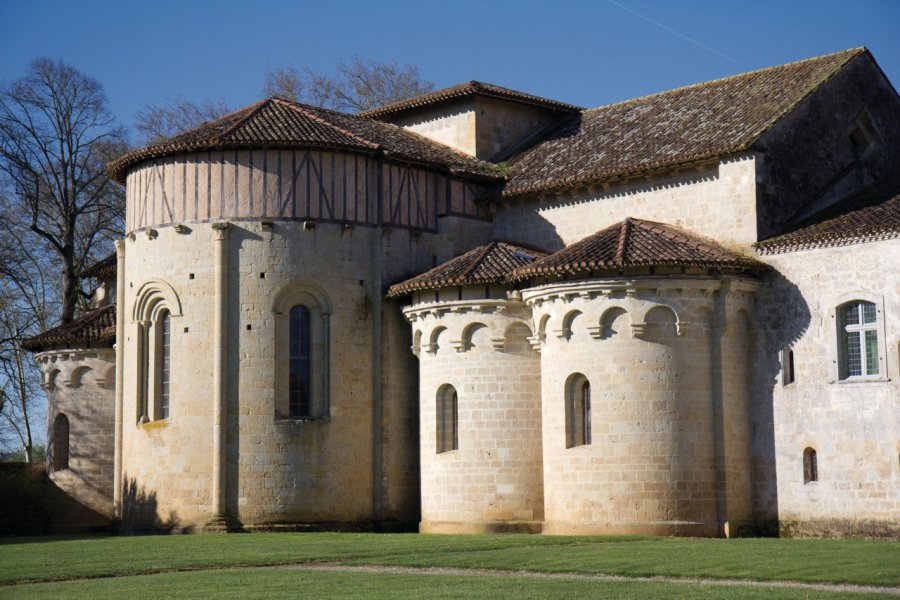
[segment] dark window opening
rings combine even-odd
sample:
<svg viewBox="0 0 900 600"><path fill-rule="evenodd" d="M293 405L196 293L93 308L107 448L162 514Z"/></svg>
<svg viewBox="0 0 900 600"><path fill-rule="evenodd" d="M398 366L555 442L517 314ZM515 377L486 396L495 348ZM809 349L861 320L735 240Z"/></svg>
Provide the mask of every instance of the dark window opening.
<svg viewBox="0 0 900 600"><path fill-rule="evenodd" d="M803 455L803 460L804 482L806 484L818 481L817 460L816 451L812 448L805 448Z"/></svg>
<svg viewBox="0 0 900 600"><path fill-rule="evenodd" d="M69 469L69 420L65 414L59 413L54 421L52 443L53 443L52 466L54 471Z"/></svg>
<svg viewBox="0 0 900 600"><path fill-rule="evenodd" d="M290 309L289 336L290 343L289 354L289 416L295 418L311 416L311 349L310 312L306 306L296 305Z"/></svg>

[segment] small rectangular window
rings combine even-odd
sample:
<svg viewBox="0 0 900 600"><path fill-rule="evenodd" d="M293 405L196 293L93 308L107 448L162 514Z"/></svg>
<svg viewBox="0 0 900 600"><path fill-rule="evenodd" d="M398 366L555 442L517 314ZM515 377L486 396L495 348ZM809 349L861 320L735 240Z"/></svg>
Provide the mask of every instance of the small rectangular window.
<svg viewBox="0 0 900 600"><path fill-rule="evenodd" d="M794 358L794 354L791 348L787 348L782 351L782 382L785 386L795 382Z"/></svg>

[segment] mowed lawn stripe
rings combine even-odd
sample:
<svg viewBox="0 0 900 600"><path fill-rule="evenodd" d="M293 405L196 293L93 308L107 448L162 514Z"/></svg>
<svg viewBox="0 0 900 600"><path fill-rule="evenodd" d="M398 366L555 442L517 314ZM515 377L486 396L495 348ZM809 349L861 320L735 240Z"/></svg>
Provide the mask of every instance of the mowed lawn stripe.
<svg viewBox="0 0 900 600"><path fill-rule="evenodd" d="M284 565L323 562L352 565L376 565L418 567L486 568L495 570L622 575L632 577L696 577L889 586L900 586L900 543L850 540L735 539L731 540L623 537L459 536L396 534L280 533L274 534L165 536L6 540L0 544L0 584L33 581L46 581L250 566Z"/></svg>
<svg viewBox="0 0 900 600"><path fill-rule="evenodd" d="M551 550L537 547L514 547L499 549L484 549L478 552L451 552L357 558L347 563L358 564L423 567L485 568L489 569L557 573L611 574L629 576L705 577L724 579L748 579L764 581L794 581L810 583L840 583L882 586L900 586L900 544L888 541L756 539L710 540L664 538L657 540L641 540L628 544L605 543L582 545L562 545Z"/></svg>
<svg viewBox="0 0 900 600"><path fill-rule="evenodd" d="M419 556L430 553L467 552L525 546L555 546L573 544L615 542L619 544L636 542L648 538L611 537L607 538L551 537L528 535L493 536L422 536L414 534L295 533L260 533L254 534L116 537L104 536L58 538L0 539L0 584L28 581L46 581L239 566L257 566L343 560L412 554Z"/></svg>
<svg viewBox="0 0 900 600"><path fill-rule="evenodd" d="M248 568L214 571L199 571L22 585L4 588L2 597L15 599L44 598L88 599L93 600L132 598L216 598L245 600L249 598L352 598L381 599L506 598L523 599L557 597L607 597L631 600L651 598L664 600L673 599L781 600L810 598L833 599L885 599L881 594L817 591L811 597L809 590L640 581L617 581L474 575L464 576L435 574L364 573L285 569Z"/></svg>

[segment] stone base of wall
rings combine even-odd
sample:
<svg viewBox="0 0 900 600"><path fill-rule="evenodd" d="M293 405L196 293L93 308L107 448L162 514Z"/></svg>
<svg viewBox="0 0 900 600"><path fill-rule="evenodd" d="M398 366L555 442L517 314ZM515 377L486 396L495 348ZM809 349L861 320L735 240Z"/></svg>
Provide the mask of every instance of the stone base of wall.
<svg viewBox="0 0 900 600"><path fill-rule="evenodd" d="M859 538L900 540L900 522L869 520L837 519L824 519L820 520L800 521L783 520L779 521L779 532L781 537L841 538Z"/></svg>
<svg viewBox="0 0 900 600"><path fill-rule="evenodd" d="M416 524L411 522L395 521L370 521L336 522L292 523L269 523L249 524L234 528L231 530L254 533L261 532L358 532L381 533L408 533L416 531Z"/></svg>
<svg viewBox="0 0 900 600"><path fill-rule="evenodd" d="M694 537L724 537L725 533L723 525L717 522L668 521L602 522L583 522L545 521L543 525L543 533L547 535L642 535L665 536Z"/></svg>
<svg viewBox="0 0 900 600"><path fill-rule="evenodd" d="M514 533L537 534L542 532L542 522L538 521L474 521L470 522L452 521L422 521L419 525L419 532L433 534L510 534Z"/></svg>

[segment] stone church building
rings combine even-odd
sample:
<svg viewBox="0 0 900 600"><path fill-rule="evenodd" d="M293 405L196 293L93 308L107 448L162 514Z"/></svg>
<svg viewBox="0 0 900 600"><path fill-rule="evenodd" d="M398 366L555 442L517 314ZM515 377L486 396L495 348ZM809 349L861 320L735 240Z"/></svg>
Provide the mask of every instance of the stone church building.
<svg viewBox="0 0 900 600"><path fill-rule="evenodd" d="M93 304L78 320L31 338L49 401L49 459L53 479L74 498L111 516L151 527L210 530L292 527L417 528L424 532L616 533L731 536L779 530L786 535L900 536L900 98L867 49L859 48L590 109L473 81L355 115L270 98L112 162L108 170L127 190L125 230L114 254L83 273L97 284Z"/></svg>

